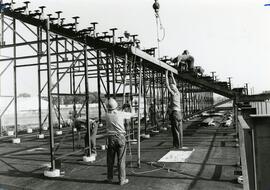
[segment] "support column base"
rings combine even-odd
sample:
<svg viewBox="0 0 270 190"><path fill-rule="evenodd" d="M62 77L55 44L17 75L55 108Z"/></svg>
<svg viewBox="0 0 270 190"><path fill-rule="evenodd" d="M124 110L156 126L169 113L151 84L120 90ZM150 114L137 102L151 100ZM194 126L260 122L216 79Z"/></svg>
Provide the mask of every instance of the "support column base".
<svg viewBox="0 0 270 190"><path fill-rule="evenodd" d="M130 141L132 145L138 144L137 143L137 139L132 139L128 140Z"/></svg>
<svg viewBox="0 0 270 190"><path fill-rule="evenodd" d="M12 143L15 144L20 144L21 143L21 139L19 138L14 138L13 140L12 138Z"/></svg>
<svg viewBox="0 0 270 190"><path fill-rule="evenodd" d="M83 161L86 162L94 162L96 160L96 156L92 154L91 156L83 156Z"/></svg>
<svg viewBox="0 0 270 190"><path fill-rule="evenodd" d="M53 170L45 170L44 172L44 176L52 178L55 177L60 177L60 170L59 169L55 169Z"/></svg>
<svg viewBox="0 0 270 190"><path fill-rule="evenodd" d="M102 150L106 150L106 145L100 145L100 149Z"/></svg>
<svg viewBox="0 0 270 190"><path fill-rule="evenodd" d="M45 137L45 135L43 134L38 134L37 137L39 139L44 139Z"/></svg>
<svg viewBox="0 0 270 190"><path fill-rule="evenodd" d="M54 133L58 136L62 135L64 133L61 131L57 131Z"/></svg>
<svg viewBox="0 0 270 190"><path fill-rule="evenodd" d="M162 127L161 130L163 131L167 131L168 130L167 127Z"/></svg>
<svg viewBox="0 0 270 190"><path fill-rule="evenodd" d="M30 128L28 130L27 128L27 133L30 134L34 131Z"/></svg>
<svg viewBox="0 0 270 190"><path fill-rule="evenodd" d="M145 139L149 139L150 138L150 134L142 134L141 137Z"/></svg>
<svg viewBox="0 0 270 190"><path fill-rule="evenodd" d="M159 130L152 130L151 132L156 134L159 133Z"/></svg>
<svg viewBox="0 0 270 190"><path fill-rule="evenodd" d="M14 131L8 131L7 134L9 136L14 136Z"/></svg>

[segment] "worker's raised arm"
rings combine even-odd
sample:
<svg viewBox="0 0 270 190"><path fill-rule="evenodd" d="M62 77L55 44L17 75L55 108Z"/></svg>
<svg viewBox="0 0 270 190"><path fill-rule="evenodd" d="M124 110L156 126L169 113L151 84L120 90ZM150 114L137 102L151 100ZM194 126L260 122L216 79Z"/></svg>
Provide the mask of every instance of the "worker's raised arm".
<svg viewBox="0 0 270 190"><path fill-rule="evenodd" d="M171 71L171 75L173 83L174 84L176 85L177 84L174 77L173 73Z"/></svg>
<svg viewBox="0 0 270 190"><path fill-rule="evenodd" d="M165 75L166 85L168 89L170 92L171 93L173 94L173 92L171 88L170 88L168 74L168 70L166 70Z"/></svg>

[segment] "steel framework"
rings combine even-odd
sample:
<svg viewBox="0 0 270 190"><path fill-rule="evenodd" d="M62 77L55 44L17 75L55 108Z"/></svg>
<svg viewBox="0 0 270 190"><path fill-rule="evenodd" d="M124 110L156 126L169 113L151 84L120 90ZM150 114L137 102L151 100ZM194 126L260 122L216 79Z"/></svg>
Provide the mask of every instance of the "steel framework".
<svg viewBox="0 0 270 190"><path fill-rule="evenodd" d="M79 114L85 112L86 126L89 126L89 115L92 110L89 106L89 92L98 91L98 118L100 123L104 123L102 114L106 111L104 104L105 100L111 97L116 98L121 106L127 101L134 102L134 107L138 110L138 129L143 125L146 134L150 128L147 120L148 108L151 102L160 114L160 121L166 123L166 107L168 103L169 94L165 84L165 71L168 70L175 74L181 94L182 112L184 118L188 118L214 105L213 93L217 93L232 99L236 100L236 92L231 90L231 83L215 81L213 77L207 76L200 76L192 72L186 72L180 73L163 59L154 58L155 48L143 50L138 48L139 42L133 34L131 39L123 40L123 37L116 38L116 28L110 29L110 33L104 31L102 36L96 30L96 22L91 23L91 27L81 30L77 29L79 17L74 17L74 23L65 23L59 10L54 18L50 13L45 20L44 11L45 7L41 6L39 10L32 12L28 10L28 2L22 7L14 8L13 3L1 3L1 49L10 52L9 57L1 56L0 63L8 66L13 65L13 86L14 116L15 120L14 124L15 136L18 137L17 102L17 70L29 67L35 68L37 76L39 115L39 133L42 134L42 127L47 120L50 131L51 168L55 169L55 162L58 158L54 155L55 151L54 138L54 123L57 123L56 128L60 128L64 120L61 113L61 97L68 96L73 97L73 112ZM48 101L48 112L46 116L42 116L41 107L41 100L44 96ZM75 97L81 97L85 100L80 107ZM140 149L140 131L136 130L138 141L138 150ZM138 166L140 164L140 151L138 151ZM89 137L90 133L89 127L87 127ZM105 98L101 97L104 92ZM2 71L0 77L5 72Z"/></svg>

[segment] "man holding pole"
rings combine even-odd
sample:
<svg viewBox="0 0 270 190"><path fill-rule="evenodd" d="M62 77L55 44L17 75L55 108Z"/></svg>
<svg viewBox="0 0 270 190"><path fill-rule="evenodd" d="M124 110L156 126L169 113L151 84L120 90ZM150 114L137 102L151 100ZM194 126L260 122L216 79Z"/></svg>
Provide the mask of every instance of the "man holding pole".
<svg viewBox="0 0 270 190"><path fill-rule="evenodd" d="M172 82L170 83L169 84L168 71L166 71L166 85L171 95L171 97L170 104L168 109L169 113L169 118L171 122L171 127L173 138L173 147L177 149L179 149L183 148L183 131L182 126L181 107L181 99L179 90L177 89L176 82L174 78L173 73L171 73Z"/></svg>

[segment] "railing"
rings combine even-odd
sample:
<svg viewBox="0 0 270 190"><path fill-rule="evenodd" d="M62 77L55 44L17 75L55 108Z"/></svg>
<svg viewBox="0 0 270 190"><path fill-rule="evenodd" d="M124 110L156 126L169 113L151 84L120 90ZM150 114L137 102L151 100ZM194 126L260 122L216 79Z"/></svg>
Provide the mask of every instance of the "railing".
<svg viewBox="0 0 270 190"><path fill-rule="evenodd" d="M240 150L242 169L244 190L263 190L270 189L270 183L269 179L270 173L270 120L270 115L260 115L256 114L256 108L248 107L250 108L241 108L241 112L238 117L239 137L240 146Z"/></svg>

